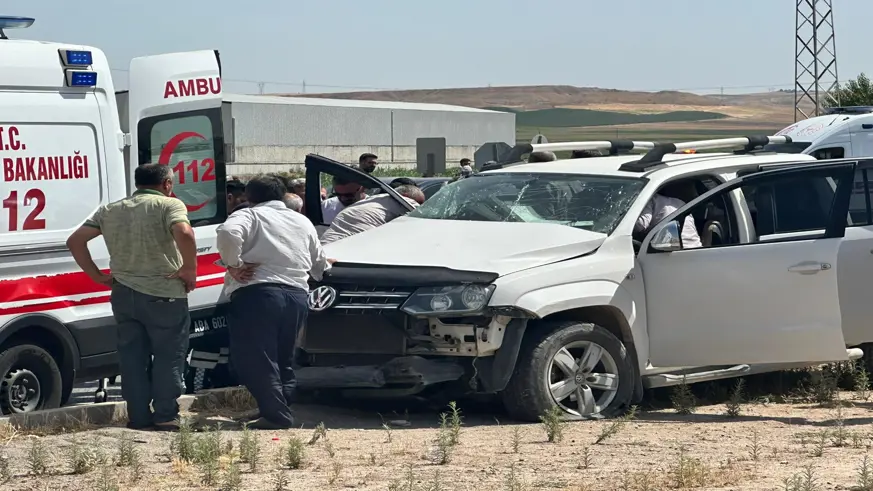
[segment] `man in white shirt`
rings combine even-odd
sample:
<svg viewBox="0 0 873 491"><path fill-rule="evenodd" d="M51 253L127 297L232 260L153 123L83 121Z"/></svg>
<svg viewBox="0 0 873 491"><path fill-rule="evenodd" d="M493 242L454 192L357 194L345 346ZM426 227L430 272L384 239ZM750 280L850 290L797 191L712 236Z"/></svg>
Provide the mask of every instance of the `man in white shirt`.
<svg viewBox="0 0 873 491"><path fill-rule="evenodd" d="M223 295L231 298L227 317L230 342L230 359L240 380L249 390L257 401L261 417L252 423L252 427L267 429L291 428L294 423L289 404L296 386L292 362L297 331L304 325L308 312L307 298L309 276L319 281L334 261L326 258L314 227L305 216L287 208L282 200L287 188L276 177L262 176L253 179L246 184L246 193L251 207L237 211L218 227L216 241L221 258L228 269Z"/></svg>
<svg viewBox="0 0 873 491"><path fill-rule="evenodd" d="M322 222L326 225L330 225L335 217L345 208L365 198L366 196L364 188L359 184L334 177L333 182L333 188L334 196L322 201Z"/></svg>
<svg viewBox="0 0 873 491"><path fill-rule="evenodd" d="M327 244L364 231L380 226L405 214L409 211L399 203L391 196L386 193L382 193L358 202L342 210L332 222L330 226L323 234L321 238L322 244ZM413 185L401 185L394 190L415 208L425 201L424 193L417 187Z"/></svg>
<svg viewBox="0 0 873 491"><path fill-rule="evenodd" d="M685 200L670 196L681 196L689 200L695 199L697 193L692 182L686 181L665 187L661 190L662 194L655 194L645 207L635 225L634 231L643 235L665 218L686 204ZM685 218L680 235L683 249L700 248L702 244L692 215L688 214Z"/></svg>

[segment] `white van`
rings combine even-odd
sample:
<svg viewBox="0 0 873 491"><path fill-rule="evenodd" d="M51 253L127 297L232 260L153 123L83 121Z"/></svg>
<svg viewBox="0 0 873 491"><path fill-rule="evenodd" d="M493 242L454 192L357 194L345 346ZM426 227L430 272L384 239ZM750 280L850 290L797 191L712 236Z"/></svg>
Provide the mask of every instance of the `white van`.
<svg viewBox="0 0 873 491"><path fill-rule="evenodd" d="M828 109L827 114L797 122L781 130L777 135L791 137L791 143L768 145L764 150L782 153L801 153L811 155L819 159L824 159L873 156L873 107L865 106L853 106L851 107L837 107Z"/></svg>
<svg viewBox="0 0 873 491"><path fill-rule="evenodd" d="M129 196L133 186L132 168L143 163L156 162L171 165L176 173L175 193L186 203L197 234L199 259L197 288L190 296L196 336L221 325L212 312L223 282L223 269L213 263L219 258L214 245L215 228L226 216L224 149L220 63L217 51L199 51L138 58L131 60L129 90L116 96L108 62L102 50L86 46L10 39L0 33L0 162L3 182L0 221L0 413L23 412L60 406L69 398L75 381L117 375L116 335L107 288L92 282L77 266L65 246L65 239L101 205ZM92 242L92 253L99 267L108 268L108 255L101 239ZM0 30L32 25L33 19L0 17Z"/></svg>

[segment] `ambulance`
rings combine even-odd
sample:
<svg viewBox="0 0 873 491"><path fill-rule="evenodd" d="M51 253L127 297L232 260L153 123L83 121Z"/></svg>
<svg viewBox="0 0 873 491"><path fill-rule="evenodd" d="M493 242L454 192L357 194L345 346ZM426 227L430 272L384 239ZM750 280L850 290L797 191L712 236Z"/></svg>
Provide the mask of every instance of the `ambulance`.
<svg viewBox="0 0 873 491"><path fill-rule="evenodd" d="M107 59L102 50L80 45L9 39L4 31L31 26L32 18L0 17L0 156L2 175L0 219L0 414L20 413L57 407L67 402L76 382L114 376L118 373L115 324L112 316L108 289L91 281L75 264L65 245L66 238L100 206L127 196L133 191L133 169L140 164L155 162L171 166L177 182L173 192L185 203L198 238L198 287L189 296L192 313L192 347L210 343L208 333L222 330L224 319L214 311L223 282L224 269L216 265L215 227L226 218L224 126L220 59L217 51L199 51L135 58L129 66L129 91L116 94ZM189 364L213 367L226 360L226 350L210 347L206 360L190 359ZM97 265L107 270L109 257L102 240L93 240L90 248Z"/></svg>
<svg viewBox="0 0 873 491"><path fill-rule="evenodd" d="M826 114L797 122L781 130L775 135L791 137L791 143L767 145L764 150L782 153L799 153L812 155L819 159L830 159L869 156L873 155L873 106L851 106L849 107L835 107L826 110Z"/></svg>

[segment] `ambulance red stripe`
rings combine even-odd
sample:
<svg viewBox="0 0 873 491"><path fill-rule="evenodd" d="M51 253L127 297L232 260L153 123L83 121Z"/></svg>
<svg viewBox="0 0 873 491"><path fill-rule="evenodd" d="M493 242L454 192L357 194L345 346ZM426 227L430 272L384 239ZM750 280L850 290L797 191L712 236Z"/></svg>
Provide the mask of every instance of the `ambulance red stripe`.
<svg viewBox="0 0 873 491"><path fill-rule="evenodd" d="M17 302L28 300L48 299L103 292L108 292L109 288L94 282L83 272L78 271L73 273L65 273L57 275L23 278L12 280L0 280L0 303ZM78 300L64 300L21 306L5 308L0 308L0 315L6 315L28 313L71 307L97 304L110 301L108 295ZM198 276L202 277L222 273L226 270L214 264L220 257L218 253L198 255ZM197 288L219 285L223 283L223 278L214 278L197 281Z"/></svg>

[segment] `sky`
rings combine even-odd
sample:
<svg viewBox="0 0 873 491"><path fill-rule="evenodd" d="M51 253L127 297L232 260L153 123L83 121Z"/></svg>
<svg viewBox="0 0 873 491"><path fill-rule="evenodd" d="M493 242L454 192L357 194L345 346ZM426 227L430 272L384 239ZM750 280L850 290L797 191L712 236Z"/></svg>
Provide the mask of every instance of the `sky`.
<svg viewBox="0 0 873 491"><path fill-rule="evenodd" d="M191 0L21 0L5 3L1 14L36 17L35 25L24 31L9 31L10 37L77 43L98 47L108 55L118 89L127 87L125 70L133 57L179 51L216 48L221 52L225 90L241 93L258 93L260 80L266 93L299 93L305 80L307 93L379 89L406 89L522 85L567 85L635 90L682 90L704 93L760 92L794 88L795 0L538 0L534 1L504 0L213 0L206 2ZM873 73L868 32L873 6L870 0L833 0L839 79L853 78L861 72Z"/></svg>

